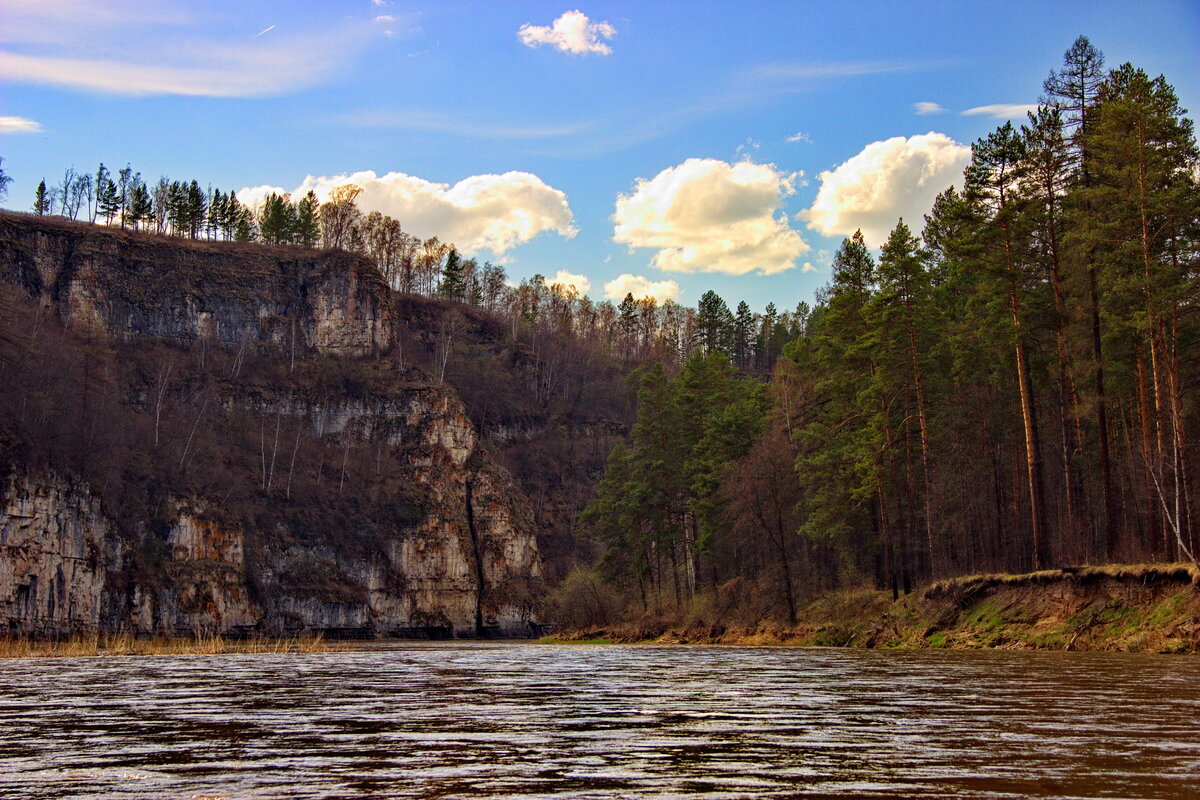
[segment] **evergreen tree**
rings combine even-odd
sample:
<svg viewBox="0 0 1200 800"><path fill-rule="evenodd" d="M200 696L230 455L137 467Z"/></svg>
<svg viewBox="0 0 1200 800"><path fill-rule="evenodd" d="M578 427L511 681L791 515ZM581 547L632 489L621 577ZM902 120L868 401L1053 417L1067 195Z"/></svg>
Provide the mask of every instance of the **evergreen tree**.
<svg viewBox="0 0 1200 800"><path fill-rule="evenodd" d="M1125 361L1133 363L1140 432L1140 469L1147 506L1151 509L1152 543L1157 554L1171 555L1188 525L1182 509L1192 506L1186 482L1178 478L1190 471L1186 459L1181 351L1196 328L1186 309L1195 308L1200 295L1196 281L1196 233L1200 228L1200 200L1196 178L1200 164L1192 121L1185 117L1172 87L1160 76L1152 80L1145 72L1126 63L1112 72L1102 88L1083 142L1092 167L1092 181L1077 191L1082 206L1102 210L1104 214L1078 219L1079 235L1098 259L1104 317L1112 322L1114 338L1123 343L1135 343Z"/></svg>
<svg viewBox="0 0 1200 800"><path fill-rule="evenodd" d="M100 173L104 173L97 185L97 210L98 216L103 217L107 223L111 224L112 220L121 211L121 203L116 185L107 175L107 171L101 166Z"/></svg>
<svg viewBox="0 0 1200 800"><path fill-rule="evenodd" d="M44 178L38 184L35 195L34 213L40 216L48 214L50 210L50 202L47 194L47 190Z"/></svg>
<svg viewBox="0 0 1200 800"><path fill-rule="evenodd" d="M733 327L732 359L738 368L745 369L750 368L753 354L753 341L755 322L754 316L750 310L749 306L745 301L741 301L738 305Z"/></svg>
<svg viewBox="0 0 1200 800"><path fill-rule="evenodd" d="M932 501L932 458L928 388L933 337L942 328L934 307L931 282L921 245L901 219L883 246L876 273L877 289L868 303L869 340L875 362L874 387L882 401L878 422L884 437L886 472L895 485L890 489L902 569L929 576L934 570L936 555ZM922 564L909 564L919 553ZM924 548L916 548L917 539L923 539Z"/></svg>
<svg viewBox="0 0 1200 800"><path fill-rule="evenodd" d="M733 325L733 318L725 301L710 289L703 294L697 307L698 328L702 347L705 353L719 352L728 355Z"/></svg>
<svg viewBox="0 0 1200 800"><path fill-rule="evenodd" d="M463 262L456 249L452 247L447 254L443 267L437 295L443 299L455 302L464 302L466 293L466 286Z"/></svg>
<svg viewBox="0 0 1200 800"><path fill-rule="evenodd" d="M287 194L282 196L272 193L265 199L260 211L258 221L259 236L262 241L269 244L286 244L293 241L297 221L294 209Z"/></svg>
<svg viewBox="0 0 1200 800"><path fill-rule="evenodd" d="M135 229L139 228L143 222L147 222L153 217L153 207L151 194L139 176L128 189L129 201L128 218Z"/></svg>
<svg viewBox="0 0 1200 800"><path fill-rule="evenodd" d="M186 228L189 236L197 239L206 219L207 207L207 197L194 178L186 188L184 194L184 201Z"/></svg>
<svg viewBox="0 0 1200 800"><path fill-rule="evenodd" d="M319 203L313 190L309 190L296 206L296 220L295 231L293 239L295 243L308 248L315 248L320 242L319 209Z"/></svg>

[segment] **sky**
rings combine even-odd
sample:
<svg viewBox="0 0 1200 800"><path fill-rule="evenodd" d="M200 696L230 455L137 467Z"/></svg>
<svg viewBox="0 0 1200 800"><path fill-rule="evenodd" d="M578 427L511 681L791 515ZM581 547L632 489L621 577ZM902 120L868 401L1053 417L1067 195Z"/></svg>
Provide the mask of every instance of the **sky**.
<svg viewBox="0 0 1200 800"><path fill-rule="evenodd" d="M901 216L918 234L934 195L960 180L972 143L1009 119L1019 124L1077 35L1087 35L1113 68L1127 61L1173 83L1185 109L1200 106L1200 6L1199 2L781 2L410 2L406 0L242 0L236 3L165 0L0 0L0 157L12 182L3 207L29 211L39 179L53 184L68 166L93 173L101 161L114 170L129 163L147 179L194 179L251 202L271 191L327 193L350 181L364 188L358 205L392 215L410 234L453 242L467 255L503 265L515 281L537 274L575 286L596 299L649 294L693 306L711 288L733 306L793 308L830 280L830 262L842 239L858 229L877 247Z"/></svg>

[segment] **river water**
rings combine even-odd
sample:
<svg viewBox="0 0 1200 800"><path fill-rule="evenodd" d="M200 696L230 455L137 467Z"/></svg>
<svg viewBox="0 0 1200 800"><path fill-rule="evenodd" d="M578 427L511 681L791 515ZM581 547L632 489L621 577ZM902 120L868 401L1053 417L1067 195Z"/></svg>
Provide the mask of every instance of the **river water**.
<svg viewBox="0 0 1200 800"><path fill-rule="evenodd" d="M0 798L299 798L1000 797L1073 797L1200 798L1200 658L1110 654L991 652L883 652L819 649L451 643L374 645L348 652L294 655L246 655L0 660Z"/></svg>

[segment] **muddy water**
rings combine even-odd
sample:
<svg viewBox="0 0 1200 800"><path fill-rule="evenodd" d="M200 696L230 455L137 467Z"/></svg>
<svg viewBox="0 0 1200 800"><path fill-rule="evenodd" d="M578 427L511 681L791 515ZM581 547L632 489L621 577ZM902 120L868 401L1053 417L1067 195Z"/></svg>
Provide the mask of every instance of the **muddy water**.
<svg viewBox="0 0 1200 800"><path fill-rule="evenodd" d="M705 797L1200 797L1200 658L991 652L886 652L792 649L552 646L484 643L374 646L346 654L0 660L0 798Z"/></svg>

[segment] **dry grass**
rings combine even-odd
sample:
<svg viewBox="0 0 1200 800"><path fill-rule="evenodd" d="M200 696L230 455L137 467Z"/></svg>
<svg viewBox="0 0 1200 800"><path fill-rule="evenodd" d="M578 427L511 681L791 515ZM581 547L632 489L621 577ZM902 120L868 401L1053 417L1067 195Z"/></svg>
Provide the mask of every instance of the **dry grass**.
<svg viewBox="0 0 1200 800"><path fill-rule="evenodd" d="M1200 652L1200 570L1189 564L1117 564L1035 572L1022 575L990 574L944 580L892 602L891 593L867 588L847 589L820 596L798 609L796 626L766 619L752 624L704 625L641 619L598 628L559 631L547 641L596 640L631 642L873 647L882 648L988 648L1186 653Z"/></svg>
<svg viewBox="0 0 1200 800"><path fill-rule="evenodd" d="M87 657L98 656L149 655L209 655L233 653L317 653L339 651L341 646L327 642L322 636L279 639L258 638L252 639L229 639L219 636L203 636L191 638L139 638L129 634L117 634L105 635L93 634L76 636L62 640L40 640L27 637L0 637L0 658Z"/></svg>

